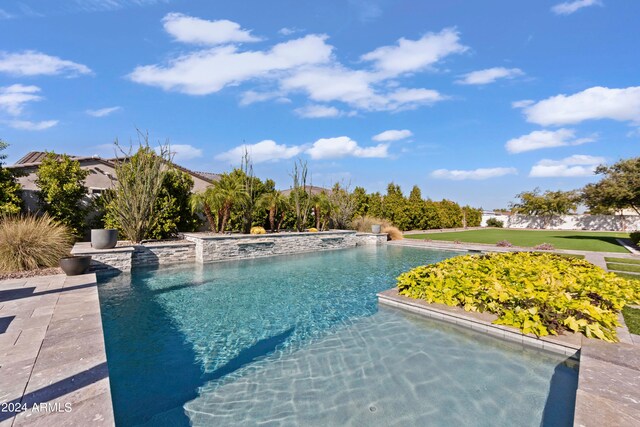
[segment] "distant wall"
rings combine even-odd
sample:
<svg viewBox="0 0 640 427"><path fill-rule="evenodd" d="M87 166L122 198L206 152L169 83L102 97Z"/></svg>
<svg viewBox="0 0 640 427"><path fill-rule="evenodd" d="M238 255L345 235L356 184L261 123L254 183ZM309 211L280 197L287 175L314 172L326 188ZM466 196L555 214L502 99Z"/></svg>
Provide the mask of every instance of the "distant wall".
<svg viewBox="0 0 640 427"><path fill-rule="evenodd" d="M481 226L486 227L487 219L494 218L504 222L504 226L508 228L516 228L523 229L527 228L536 229L571 230L615 231L627 231L640 230L640 216L636 215L566 215L554 217L545 227L545 219L541 217L521 215L483 214Z"/></svg>

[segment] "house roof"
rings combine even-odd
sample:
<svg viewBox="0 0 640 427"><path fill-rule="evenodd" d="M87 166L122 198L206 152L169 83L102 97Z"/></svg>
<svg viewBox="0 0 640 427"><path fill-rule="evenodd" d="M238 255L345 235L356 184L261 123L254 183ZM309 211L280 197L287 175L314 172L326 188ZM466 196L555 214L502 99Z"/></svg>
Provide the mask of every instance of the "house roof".
<svg viewBox="0 0 640 427"><path fill-rule="evenodd" d="M39 165L44 159L48 152L36 151L29 152L12 165L3 166L12 169L18 169L28 167L34 167ZM196 172L174 163L173 166L180 170L210 183L218 180L220 175L208 172ZM67 154L72 159L81 162L90 160L99 162L112 167L119 158L105 159L98 156L78 156ZM61 158L64 154L57 154L57 158Z"/></svg>

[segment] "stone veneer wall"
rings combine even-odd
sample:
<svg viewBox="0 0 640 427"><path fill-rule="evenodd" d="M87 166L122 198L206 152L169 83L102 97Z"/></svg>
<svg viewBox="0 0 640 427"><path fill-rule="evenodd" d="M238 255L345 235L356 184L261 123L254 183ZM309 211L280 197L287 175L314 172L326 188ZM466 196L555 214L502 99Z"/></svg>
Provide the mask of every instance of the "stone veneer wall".
<svg viewBox="0 0 640 427"><path fill-rule="evenodd" d="M333 231L315 233L303 232L269 234L259 235L218 235L207 233L189 233L184 235L185 239L195 243L195 256L196 262L203 263L234 259L244 259L278 255L293 254L354 247L359 243L356 231L337 230Z"/></svg>
<svg viewBox="0 0 640 427"><path fill-rule="evenodd" d="M90 271L99 273L116 271L127 272L134 267L154 266L161 265L183 263L193 263L195 260L195 244L191 242L168 242L159 244L157 243L120 247L101 250L92 248L90 243L86 242L76 243L71 253L77 256L86 255L90 255L92 258Z"/></svg>
<svg viewBox="0 0 640 427"><path fill-rule="evenodd" d="M378 245L387 242L387 234L357 233L353 231L338 230L318 233L284 233L260 235L216 235L208 233L190 233L183 236L186 241L157 243L119 247L103 250L93 249L88 242L77 243L72 250L73 255L92 255L91 272L127 272L136 267L153 266L172 264L201 263L237 259L243 259L337 249L366 245Z"/></svg>

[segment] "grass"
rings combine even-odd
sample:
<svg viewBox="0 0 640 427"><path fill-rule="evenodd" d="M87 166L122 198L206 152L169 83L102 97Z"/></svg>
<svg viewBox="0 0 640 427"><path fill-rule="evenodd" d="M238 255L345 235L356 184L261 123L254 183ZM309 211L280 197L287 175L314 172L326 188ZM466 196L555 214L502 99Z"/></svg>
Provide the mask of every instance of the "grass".
<svg viewBox="0 0 640 427"><path fill-rule="evenodd" d="M606 257L604 258L607 263L620 263L627 264L640 265L640 260L626 258Z"/></svg>
<svg viewBox="0 0 640 427"><path fill-rule="evenodd" d="M628 272L636 273L640 273L640 265L623 264L619 263L607 263L607 268L611 270L621 271Z"/></svg>
<svg viewBox="0 0 640 427"><path fill-rule="evenodd" d="M640 309L632 308L626 305L622 310L625 322L628 328L630 333L640 335Z"/></svg>
<svg viewBox="0 0 640 427"><path fill-rule="evenodd" d="M571 231L557 230L519 230L494 228L456 232L449 232L422 234L405 235L405 238L451 241L460 241L470 243L476 243L495 244L502 240L507 240L516 246L533 247L542 243L552 244L557 249L627 253L629 252L617 242L616 238L628 238L628 233Z"/></svg>
<svg viewBox="0 0 640 427"><path fill-rule="evenodd" d="M636 280L640 280L640 275L630 273L616 272L615 273L616 275L623 278L627 279Z"/></svg>

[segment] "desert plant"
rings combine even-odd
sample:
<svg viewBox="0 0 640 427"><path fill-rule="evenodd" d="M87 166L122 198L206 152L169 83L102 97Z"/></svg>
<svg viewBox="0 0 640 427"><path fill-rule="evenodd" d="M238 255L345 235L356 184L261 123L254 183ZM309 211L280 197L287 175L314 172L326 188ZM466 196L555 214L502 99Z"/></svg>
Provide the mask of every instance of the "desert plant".
<svg viewBox="0 0 640 427"><path fill-rule="evenodd" d="M486 226L489 227L503 228L504 226L504 222L499 220L496 218L489 218L486 222Z"/></svg>
<svg viewBox="0 0 640 427"><path fill-rule="evenodd" d="M266 234L266 229L265 231L264 227L258 226L252 226L250 230L250 234L258 235L265 234Z"/></svg>
<svg viewBox="0 0 640 427"><path fill-rule="evenodd" d="M22 216L6 216L0 217L0 272L10 272L57 266L60 259L69 253L73 240L72 233L67 226L55 220L47 214L39 216L28 215Z"/></svg>
<svg viewBox="0 0 640 427"><path fill-rule="evenodd" d="M35 182L39 190L37 194L42 209L54 219L64 224L77 236L82 234L86 212L86 207L83 201L87 194L87 188L83 185L89 171L81 169L79 162L66 155L58 155L52 152L48 152L36 172L37 178Z"/></svg>
<svg viewBox="0 0 640 427"><path fill-rule="evenodd" d="M191 194L189 201L190 208L192 213L199 212L203 212L206 218L212 232L218 232L218 221L217 210L215 207L217 202L214 191L213 186L209 186L203 191Z"/></svg>
<svg viewBox="0 0 640 427"><path fill-rule="evenodd" d="M307 162L299 159L295 163L292 171L290 175L292 179L292 189L290 195L290 203L295 215L295 229L300 232L304 230L311 210L311 198L309 192L309 188L312 184L308 184L308 167Z"/></svg>
<svg viewBox="0 0 640 427"><path fill-rule="evenodd" d="M372 230L372 225L381 225L381 228L390 227L394 225L387 220L370 216L356 217L352 222L352 228L360 232L365 232L370 233Z"/></svg>
<svg viewBox="0 0 640 427"><path fill-rule="evenodd" d="M132 147L126 152L121 149L117 139L115 145L124 156L115 161L116 181L113 189L105 194L106 202L106 211L105 222L109 221L120 230L124 238L137 243L148 237L149 231L157 219L156 202L161 192L164 179L171 161L168 143L157 148L157 152L149 145L148 134L144 134L138 131L138 141L139 147L135 155L131 155Z"/></svg>
<svg viewBox="0 0 640 427"><path fill-rule="evenodd" d="M533 249L540 250L547 250L552 251L550 250L555 250L555 248L552 244L546 243L535 245Z"/></svg>
<svg viewBox="0 0 640 427"><path fill-rule="evenodd" d="M438 263L416 268L398 277L398 287L401 294L408 297L425 300L429 303L437 303L461 307L468 311L489 312L499 316L494 323L511 326L521 329L523 333L531 333L541 336L560 333L564 330L582 333L588 337L612 341L617 341L618 312L626 305L640 302L640 281L622 279L582 259L570 258L547 253L518 252L459 256Z"/></svg>
<svg viewBox="0 0 640 427"><path fill-rule="evenodd" d="M393 226L384 226L381 228L381 232L384 233L388 234L389 241L390 240L401 240L403 239L403 235L402 233L397 227Z"/></svg>
<svg viewBox="0 0 640 427"><path fill-rule="evenodd" d="M496 243L496 246L501 247L513 247L513 244L510 242L506 240L501 240Z"/></svg>
<svg viewBox="0 0 640 427"><path fill-rule="evenodd" d="M640 231L635 231L630 233L629 237L633 244L638 245L640 245Z"/></svg>
<svg viewBox="0 0 640 427"><path fill-rule="evenodd" d="M313 227L306 230L309 232L316 233L318 232L318 229Z"/></svg>

